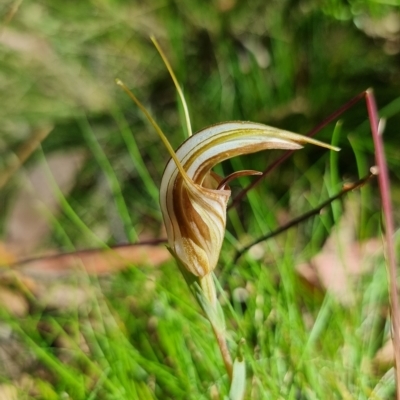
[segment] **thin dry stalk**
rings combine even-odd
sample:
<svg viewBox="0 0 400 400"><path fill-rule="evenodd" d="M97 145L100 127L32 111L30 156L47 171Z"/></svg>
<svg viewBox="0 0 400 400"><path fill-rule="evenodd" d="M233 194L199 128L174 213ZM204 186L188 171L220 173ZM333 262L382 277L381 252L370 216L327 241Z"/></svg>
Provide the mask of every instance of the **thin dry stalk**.
<svg viewBox="0 0 400 400"><path fill-rule="evenodd" d="M378 179L382 203L382 207L385 229L385 250L387 261L389 280L389 284L390 304L392 324L392 338L393 342L396 371L396 386L397 400L400 400L400 329L397 278L397 264L394 246L394 227L389 177L383 145L382 136L379 131L378 122L378 114L375 100L372 89L366 90L366 101L371 127L375 150L376 163L378 167Z"/></svg>
<svg viewBox="0 0 400 400"><path fill-rule="evenodd" d="M360 188L369 182L375 175L374 171L371 167L371 173L365 177L353 183L345 185L342 190L335 195L329 198L325 201L316 207L283 225L277 229L269 233L258 238L237 252L234 258L234 263L246 252L252 247L260 242L268 240L286 231L291 228L296 226L310 218L314 216L319 215L322 210L336 200L339 199L349 192Z"/></svg>

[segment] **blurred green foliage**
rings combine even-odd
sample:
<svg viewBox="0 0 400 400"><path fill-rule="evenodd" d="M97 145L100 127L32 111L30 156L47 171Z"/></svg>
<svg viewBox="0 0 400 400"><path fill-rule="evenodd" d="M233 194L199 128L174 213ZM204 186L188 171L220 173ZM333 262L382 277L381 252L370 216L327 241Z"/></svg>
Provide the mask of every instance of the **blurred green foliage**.
<svg viewBox="0 0 400 400"><path fill-rule="evenodd" d="M387 118L385 138L396 204L400 204L398 134L400 123L400 8L396 0L281 0L261 1L219 0L200 2L164 0L143 1L103 0L80 1L44 0L4 0L0 5L0 168L5 168L10 155L41 126L54 125L54 129L27 165L53 152L84 148L88 158L68 199L71 209L63 207L48 242L62 250L99 245L77 222L76 217L109 245L135 240L142 231L158 236L162 225L156 192L168 155L142 114L113 81L120 77L144 103L176 148L186 136L182 111L171 78L148 37L157 36L183 88L189 108L194 132L219 121L250 120L305 134L353 96L373 86L382 115ZM379 378L367 378L360 373L365 342L370 350L383 334L362 339L354 329L363 322L356 308L348 315L338 306L309 295L300 298L294 287L299 283L292 271L294 252L305 247L305 257L317 252L336 220L330 214L321 222L310 221L301 228L297 241L289 236L267 245L271 264L285 255L278 272L288 277L279 284L275 274L252 262L239 272L231 264L232 247L240 238L255 237L277 226L281 209L295 215L310 208L338 188L330 183L329 157L318 149L306 148L278 170L245 200L240 209L230 214L228 239L222 255L222 284L227 290L249 281L256 289L248 307L253 312L260 308L258 293L270 313L264 325L247 314L241 326L251 345L261 342L260 363L253 358L250 364L256 395L266 389L275 398L319 398L332 389L332 398L345 398L344 383L363 399ZM102 377L106 383L103 398L124 398L130 390L137 390L136 398L152 398L144 381L157 376L155 398L183 398L196 385L193 398L209 390L210 381L221 383L213 351L204 342L211 339L186 326L190 318L199 319L181 298L189 294L173 286L182 281L171 273L163 274L157 299L136 309L126 298L131 289L134 296L142 290L137 272L127 271L114 282L110 304L119 310L123 330L106 333L89 332L102 371L110 371L110 379ZM343 149L335 163L339 180L364 174L375 161L365 105L361 103L344 113L338 144ZM302 351L309 335L301 317L300 304L316 317L320 309L339 315L336 319L323 318L322 342L309 344L306 356ZM376 235L378 206L373 191L367 188L360 201L362 212L360 236ZM55 390L59 394L67 387L84 399L100 376L93 365L79 358L78 364L89 365L88 382L73 383L74 369ZM262 170L277 156L267 153L223 164L218 171L224 173L244 167ZM13 180L0 192L1 232L17 186ZM354 352L347 366L340 369L341 356L336 352L350 334ZM368 283L366 292L361 294L362 316L368 311L368 290L382 300L382 290ZM188 358L194 341L211 355L209 359L193 351L196 369ZM161 330L145 332L153 313ZM330 142L334 124L323 130L318 137ZM28 337L35 337L34 320L23 326ZM142 351L140 355L120 338L126 336ZM141 383L133 389L124 372ZM306 362L320 352L324 355L313 365ZM298 338L290 344L291 329L298 330ZM175 323L178 331L168 340L168 335ZM183 334L187 343L182 348L178 343ZM42 343L39 339L33 348L38 351ZM289 375L300 365L299 375ZM56 367L44 356L45 365ZM160 345L154 351L151 338ZM114 352L111 345L123 342ZM240 184L233 184L233 191L238 192ZM324 364L324 357L332 359L331 364ZM113 365L122 359L120 370ZM165 362L167 372L158 369ZM169 312L172 319L162 319Z"/></svg>
<svg viewBox="0 0 400 400"><path fill-rule="evenodd" d="M185 135L176 94L171 79L149 39L151 33L159 38L184 89L190 112L194 131L214 123L229 120L253 120L304 134L353 96L369 87L373 87L380 105L398 102L386 113L389 118L385 135L389 144L397 142L396 130L400 123L398 99L399 87L400 21L398 6L384 1L251 1L221 0L207 3L157 0L150 3L115 1L66 2L60 1L28 1L8 1L1 6L0 13L3 24L0 37L0 115L1 120L0 151L4 156L30 137L33 128L46 124L54 124L55 130L43 144L45 153L72 147L89 147L80 122L87 119L98 141L115 172L130 211L137 210L132 223L140 224L141 216L152 216L159 221L158 205L138 173L139 167L130 160L123 137L120 130L129 126L150 176L158 183L168 156L141 114L113 82L116 77L123 79L147 106L176 147ZM365 105L359 104L343 116L345 123L339 145L344 149L339 165L341 174L356 175L355 161L348 161L352 151L346 139L366 118ZM76 190L86 199L94 189L99 178L96 164L88 163ZM354 137L371 159L372 145L366 124ZM398 157L389 150L389 163L394 170L399 164ZM265 155L260 155L252 168L262 168L265 164ZM332 127L319 136L329 142ZM101 211L94 206L92 219L98 219ZM116 241L127 240L128 235L116 235ZM309 156L311 164L319 157L315 153Z"/></svg>

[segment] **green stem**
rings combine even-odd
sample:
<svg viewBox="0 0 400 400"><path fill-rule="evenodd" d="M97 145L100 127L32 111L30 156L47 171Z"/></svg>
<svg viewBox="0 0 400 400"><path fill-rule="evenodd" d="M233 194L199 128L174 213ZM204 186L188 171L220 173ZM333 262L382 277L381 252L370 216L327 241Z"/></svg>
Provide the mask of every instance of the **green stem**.
<svg viewBox="0 0 400 400"><path fill-rule="evenodd" d="M215 285L212 274L207 274L207 275L199 279L200 286L207 301L211 307L208 309L203 307L205 313L210 322L217 341L230 382L232 382L233 363L228 347L225 332L225 325L224 316L217 298Z"/></svg>

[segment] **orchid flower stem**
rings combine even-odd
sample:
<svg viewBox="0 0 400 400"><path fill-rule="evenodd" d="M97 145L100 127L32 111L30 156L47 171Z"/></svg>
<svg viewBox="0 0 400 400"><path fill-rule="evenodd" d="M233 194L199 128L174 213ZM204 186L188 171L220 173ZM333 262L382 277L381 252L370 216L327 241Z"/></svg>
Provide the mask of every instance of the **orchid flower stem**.
<svg viewBox="0 0 400 400"><path fill-rule="evenodd" d="M210 322L218 344L228 376L230 381L232 381L232 373L233 365L231 356L228 349L225 331L225 325L224 316L217 298L215 285L213 275L208 273L207 275L199 279L200 286L207 301L211 308L203 307L203 309L207 317Z"/></svg>
<svg viewBox="0 0 400 400"><path fill-rule="evenodd" d="M210 323L218 344L230 382L232 382L233 370L233 362L228 347L226 337L226 327L224 314L216 294L215 278L212 273L208 274L201 278L196 277L187 270L171 248L167 247L167 248L175 259L180 270L187 284Z"/></svg>
<svg viewBox="0 0 400 400"><path fill-rule="evenodd" d="M232 360L227 344L225 333L223 331L219 331L214 325L212 325L213 331L217 340L217 341L223 360L229 379L230 382L232 382L233 363Z"/></svg>
<svg viewBox="0 0 400 400"><path fill-rule="evenodd" d="M208 274L203 277L200 277L199 280L200 286L206 298L212 307L215 308L217 304L217 300L215 284L214 283L212 274Z"/></svg>

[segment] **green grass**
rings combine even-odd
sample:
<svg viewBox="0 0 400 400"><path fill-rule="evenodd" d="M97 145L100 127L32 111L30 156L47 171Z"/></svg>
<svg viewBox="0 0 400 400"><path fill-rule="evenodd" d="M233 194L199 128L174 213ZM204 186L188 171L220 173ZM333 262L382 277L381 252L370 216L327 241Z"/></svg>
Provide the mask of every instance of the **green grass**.
<svg viewBox="0 0 400 400"><path fill-rule="evenodd" d="M183 113L172 82L148 36L157 35L185 92L194 131L217 122L232 120L257 121L304 134L349 99L371 85L375 90L382 116L388 119L385 133L388 161L392 174L394 203L400 205L398 139L400 112L398 53L394 37L370 37L361 28L390 14L400 19L399 7L383 1L296 1L240 3L225 1L198 4L157 0L151 3L111 1L73 3L25 0L0 33L0 158L6 161L19 145L28 140L34 127L52 123L56 128L27 163L0 192L0 232L5 236L8 217L22 172L56 150L86 150L87 160L71 193L63 195L54 184L61 211L48 217L52 227L45 244L60 251L135 242L142 233L158 238L163 225L158 203L158 188L168 154L140 111L113 82L121 77L146 106L176 148L186 135ZM377 368L372 360L389 335L388 302L385 266L382 257L374 259L374 269L356 281L355 304L345 308L335 296L304 284L295 267L319 252L343 213L346 202L336 202L325 214L260 245L263 254L259 260L248 254L233 262L235 249L276 228L282 218L293 217L307 211L338 191L343 180L365 175L373 162L373 148L364 105L360 103L343 115L341 126L329 125L318 137L343 148L338 155L308 146L275 171L234 210L229 211L226 238L216 273L222 289L223 306L233 347L242 337L246 339L247 399L393 399L394 380L385 367ZM21 319L1 311L1 323L11 327L24 352L32 353L35 362L23 372L33 381L31 388L20 377L2 376L0 382L17 385L20 399L214 399L229 395L229 384L214 336L173 260L159 267L128 264L125 270L99 279L80 273L64 278L71 286L83 287L89 294L85 305L68 310L50 309L29 295L30 312ZM380 236L379 202L375 182L351 196L359 203L360 215L356 232L357 240ZM216 170L223 176L240 169L264 169L279 153L271 151L226 162ZM253 178L242 178L231 185L235 194ZM6 21L6 15L15 1L0 6L0 21ZM246 289L247 300L239 303L234 295L236 288Z"/></svg>

